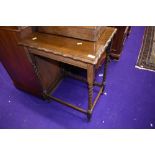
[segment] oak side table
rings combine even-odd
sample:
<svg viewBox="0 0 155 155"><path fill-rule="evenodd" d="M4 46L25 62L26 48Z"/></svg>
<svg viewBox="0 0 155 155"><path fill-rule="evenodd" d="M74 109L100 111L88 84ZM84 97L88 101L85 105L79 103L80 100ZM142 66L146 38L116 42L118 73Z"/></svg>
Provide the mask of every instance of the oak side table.
<svg viewBox="0 0 155 155"><path fill-rule="evenodd" d="M66 37L48 34L44 34L36 32L31 34L31 35L23 39L19 44L25 47L28 51L31 56L32 62L38 75L39 73L39 69L35 63L35 57L38 57L37 56L46 58L51 59L58 62L67 64L81 68L85 69L87 72L87 78L85 79L82 77L68 73L68 75L85 82L88 84L88 107L86 110L76 106L72 104L59 99L45 92L43 95L46 99L51 100L49 99L54 100L62 104L81 112L87 115L88 120L90 120L94 108L100 96L103 92L105 87L106 77L107 67L109 56L110 49L112 40L117 30L114 28L108 27L107 26L105 30L102 34L98 41L94 42L86 41L83 40ZM106 52L106 57L104 63L104 65L103 78L101 83L95 82L94 78L95 74L95 67ZM92 100L93 92L93 86L97 86L100 87L98 94L94 100L95 101Z"/></svg>

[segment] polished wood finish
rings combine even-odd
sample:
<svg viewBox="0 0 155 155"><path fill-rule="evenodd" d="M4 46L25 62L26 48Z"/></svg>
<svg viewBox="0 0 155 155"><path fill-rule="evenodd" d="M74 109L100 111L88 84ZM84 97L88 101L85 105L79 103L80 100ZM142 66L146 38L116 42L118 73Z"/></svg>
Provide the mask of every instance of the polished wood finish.
<svg viewBox="0 0 155 155"><path fill-rule="evenodd" d="M38 32L40 32L44 33L60 35L70 37L81 39L83 40L96 41L99 39L105 29L105 26L41 26L39 27L38 28Z"/></svg>
<svg viewBox="0 0 155 155"><path fill-rule="evenodd" d="M46 59L46 58L56 62L68 64L74 66L85 69L87 72L87 79L81 81L86 81L88 85L88 109L86 110L80 108L71 104L61 100L46 93L43 95L49 99L52 99L62 104L79 111L87 114L88 119L90 120L94 107L103 91L105 86L106 74L107 68L106 70L107 64L105 64L104 70L104 74L103 79L101 84L94 82L95 78L94 79L96 67L104 53L106 53L105 55L106 59L105 63L107 63L110 48L108 48L110 45L111 41L113 37L116 32L116 29L107 27L97 42L84 41L82 40L64 37L60 36L44 34L40 33L34 33L31 35L23 39L20 43L20 45L26 47L30 54L36 57L42 57ZM93 86L96 85L100 87L99 93L98 94L94 102L92 101L93 91ZM34 63L36 68L38 68L38 66L34 60L35 59L32 59L33 63ZM80 45L77 44L80 43Z"/></svg>
<svg viewBox="0 0 155 155"><path fill-rule="evenodd" d="M119 60L119 59L121 55L121 53L123 49L124 44L126 39L129 35L131 28L130 26L118 26L114 27L117 28L117 31L113 39L113 42L111 50L111 58L118 60Z"/></svg>
<svg viewBox="0 0 155 155"><path fill-rule="evenodd" d="M115 32L113 28L106 28L99 40L96 42L92 42L76 39L69 38L60 36L44 34L40 33L34 33L26 38L18 44L20 44L26 46L30 48L30 52L36 54L50 58L55 57L52 59L64 62L70 64L69 62L74 60L75 65L74 63L73 65L78 66L77 62L81 62L81 66L82 64L84 69L88 67L84 63L88 63L96 65L98 61L101 57L113 36ZM78 43L82 43L79 46ZM65 57L66 59L63 58ZM72 61L71 64L73 63Z"/></svg>

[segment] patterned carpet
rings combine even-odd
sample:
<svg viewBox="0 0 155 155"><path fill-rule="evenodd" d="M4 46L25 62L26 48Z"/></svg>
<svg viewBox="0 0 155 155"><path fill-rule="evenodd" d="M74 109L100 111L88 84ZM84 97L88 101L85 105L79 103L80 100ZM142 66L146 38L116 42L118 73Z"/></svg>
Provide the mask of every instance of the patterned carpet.
<svg viewBox="0 0 155 155"><path fill-rule="evenodd" d="M155 27L151 27L149 26L145 28L145 32L143 37L143 41L139 55L136 66L137 68L146 70L155 71Z"/></svg>

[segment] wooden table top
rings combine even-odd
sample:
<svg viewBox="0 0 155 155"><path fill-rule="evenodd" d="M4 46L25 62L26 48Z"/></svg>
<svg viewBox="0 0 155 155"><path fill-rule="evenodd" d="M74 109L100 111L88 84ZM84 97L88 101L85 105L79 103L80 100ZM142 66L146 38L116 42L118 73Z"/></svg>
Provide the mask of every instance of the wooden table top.
<svg viewBox="0 0 155 155"><path fill-rule="evenodd" d="M30 48L40 50L38 51L44 52L44 55L51 53L57 55L70 58L74 60L78 60L87 63L96 64L100 57L103 53L111 40L113 37L116 31L116 29L114 28L108 27L107 26L105 30L97 42L84 41L84 40L77 39L66 37L56 35L52 35L41 33L35 32L37 33L33 33L28 37L23 39L19 44Z"/></svg>

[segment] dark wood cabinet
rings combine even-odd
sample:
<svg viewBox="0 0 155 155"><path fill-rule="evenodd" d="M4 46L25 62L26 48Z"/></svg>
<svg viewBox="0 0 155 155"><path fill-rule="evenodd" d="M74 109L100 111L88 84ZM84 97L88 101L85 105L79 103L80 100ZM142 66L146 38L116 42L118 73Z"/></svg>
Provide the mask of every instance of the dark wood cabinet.
<svg viewBox="0 0 155 155"><path fill-rule="evenodd" d="M36 58L36 62L40 68L40 70L39 77L31 61L31 58L26 48L23 47L18 45L18 42L25 37L31 34L34 28L32 27L24 27L8 26L6 27L0 27L0 58L1 62L7 71L11 78L15 86L19 89L23 90L36 96L42 97L43 92L47 92L50 88L52 82L56 81L57 77L58 75L59 77L59 64L56 64L50 61L45 60L41 58Z"/></svg>
<svg viewBox="0 0 155 155"><path fill-rule="evenodd" d="M130 32L131 28L130 26L117 26L114 28L117 28L117 31L113 39L113 41L111 51L111 58L114 59L119 60L119 59L121 55L121 53L123 49L124 43Z"/></svg>
<svg viewBox="0 0 155 155"><path fill-rule="evenodd" d="M41 84L40 86L39 81L37 78L32 65L31 64L28 57L28 54L22 46L21 48L18 44L18 41L27 35L29 35L32 31L33 30L29 27L0 27L0 58L3 65L7 71L11 78L13 82L16 87L25 91L31 93L35 95L40 96L41 88Z"/></svg>

